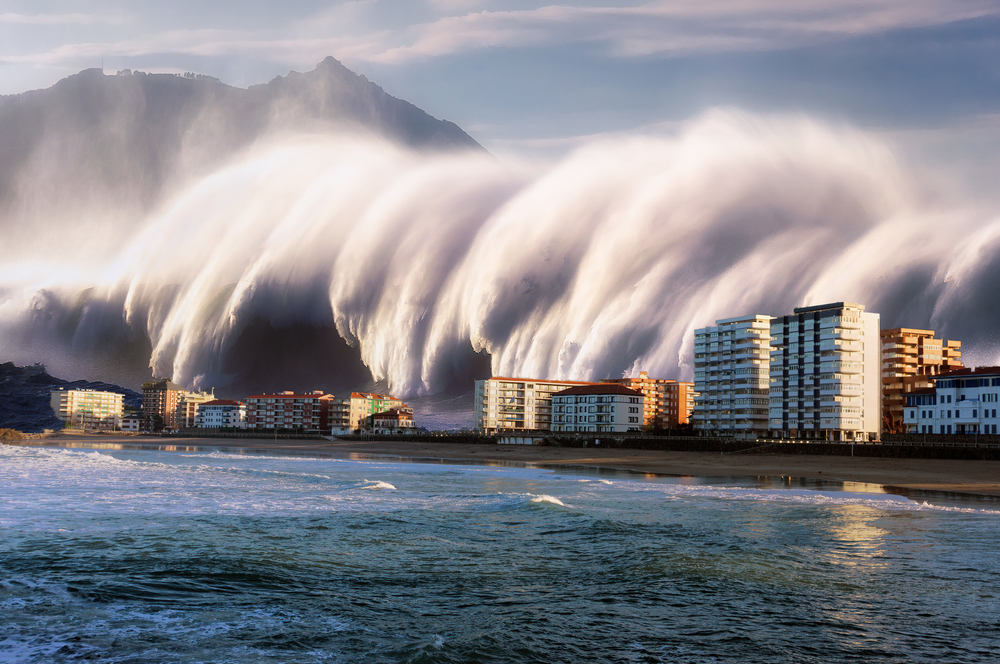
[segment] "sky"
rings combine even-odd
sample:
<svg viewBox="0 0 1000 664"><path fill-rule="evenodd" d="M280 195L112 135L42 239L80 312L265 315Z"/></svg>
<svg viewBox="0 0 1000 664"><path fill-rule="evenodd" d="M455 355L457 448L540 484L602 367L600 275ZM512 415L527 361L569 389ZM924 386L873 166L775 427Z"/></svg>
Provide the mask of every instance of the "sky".
<svg viewBox="0 0 1000 664"><path fill-rule="evenodd" d="M709 108L736 107L760 113L803 113L909 138L909 144L937 153L951 149L965 156L993 152L1000 123L1000 0L652 0L644 1L570 0L557 4L519 0L356 0L341 2L313 0L234 0L229 2L118 0L0 0L0 95L44 87L83 69L103 66L108 74L126 68L152 72L193 72L211 75L242 88L293 71L308 71L328 55L431 114L454 121L493 151L560 153L597 135L644 130L686 121Z"/></svg>

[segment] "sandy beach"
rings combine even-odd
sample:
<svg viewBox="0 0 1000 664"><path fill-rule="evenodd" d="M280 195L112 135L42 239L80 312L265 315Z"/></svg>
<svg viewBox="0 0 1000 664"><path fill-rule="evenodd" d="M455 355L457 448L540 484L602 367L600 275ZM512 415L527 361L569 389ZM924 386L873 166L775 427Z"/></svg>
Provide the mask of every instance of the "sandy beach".
<svg viewBox="0 0 1000 664"><path fill-rule="evenodd" d="M662 475L712 477L780 477L874 484L892 489L915 490L1000 496L1000 461L901 459L765 454L734 454L616 449L568 448L510 445L493 445L384 441L301 440L281 441L241 439L170 439L151 436L116 436L62 433L41 440L25 441L19 444L82 447L132 446L217 447L232 451L243 450L312 454L349 459L372 455L418 459L470 460L479 463L495 461L533 464L553 468L576 466L614 469Z"/></svg>

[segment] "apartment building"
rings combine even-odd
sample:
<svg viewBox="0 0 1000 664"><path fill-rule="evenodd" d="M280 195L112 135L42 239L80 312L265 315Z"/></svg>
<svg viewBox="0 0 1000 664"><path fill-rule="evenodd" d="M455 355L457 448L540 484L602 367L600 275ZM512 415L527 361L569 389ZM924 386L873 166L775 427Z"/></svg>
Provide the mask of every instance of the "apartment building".
<svg viewBox="0 0 1000 664"><path fill-rule="evenodd" d="M58 389L50 391L50 405L56 417L70 426L82 428L105 429L113 430L120 426L123 415L123 395L118 393L83 389Z"/></svg>
<svg viewBox="0 0 1000 664"><path fill-rule="evenodd" d="M148 381L142 385L142 399L143 429L149 431L158 431L164 429L176 429L178 425L177 414L181 397L186 391L182 386L173 383L168 377L157 381Z"/></svg>
<svg viewBox="0 0 1000 664"><path fill-rule="evenodd" d="M906 433L945 434L997 434L1000 421L998 414L1000 407L1000 367L980 367L960 369L932 378L933 387L916 390L905 396L904 424Z"/></svg>
<svg viewBox="0 0 1000 664"><path fill-rule="evenodd" d="M185 391L181 394L178 401L176 420L179 428L192 428L196 427L196 419L200 406L205 403L215 400L214 392L214 388L208 391L196 392Z"/></svg>
<svg viewBox="0 0 1000 664"><path fill-rule="evenodd" d="M318 390L313 392L299 394L289 391L271 394L252 395L246 399L246 428L251 429L280 429L307 432L320 432L329 428L329 415L331 403L335 400L333 396Z"/></svg>
<svg viewBox="0 0 1000 664"><path fill-rule="evenodd" d="M755 438L768 433L768 405L770 382L771 322L773 317L760 314L716 320L716 325L695 330L695 360L694 403L691 421L694 427L711 435L734 436L738 438Z"/></svg>
<svg viewBox="0 0 1000 664"><path fill-rule="evenodd" d="M862 304L840 302L794 309L793 315L772 318L771 325L769 428L774 436L803 439L820 439L832 441L878 440L882 413L881 354L878 314L865 311Z"/></svg>
<svg viewBox="0 0 1000 664"><path fill-rule="evenodd" d="M644 400L643 426L666 429L676 429L679 425L688 423L694 407L694 383L665 379L649 378L647 372L641 371L639 377L601 380L602 383L618 384L642 393Z"/></svg>
<svg viewBox="0 0 1000 664"><path fill-rule="evenodd" d="M194 428L245 428L247 424L245 404L235 400L216 399L202 403L198 407L194 422Z"/></svg>
<svg viewBox="0 0 1000 664"><path fill-rule="evenodd" d="M474 425L476 430L486 432L509 430L549 430L552 422L552 394L571 387L598 384L590 382L498 377L475 381L474 406Z"/></svg>
<svg viewBox="0 0 1000 664"><path fill-rule="evenodd" d="M902 431L904 422L904 408L907 393L934 388L933 377L962 368L961 341L936 339L934 330L902 328L881 330L882 365L883 427L887 432Z"/></svg>
<svg viewBox="0 0 1000 664"><path fill-rule="evenodd" d="M643 425L644 397L642 393L619 384L603 383L602 384L580 385L556 392L552 396L552 418L550 430L554 432L607 432L618 433L632 431L640 431Z"/></svg>
<svg viewBox="0 0 1000 664"><path fill-rule="evenodd" d="M330 411L330 428L336 433L349 433L359 429L371 429L374 415L396 409L407 409L406 404L398 398L385 394L352 392L349 397L333 400Z"/></svg>

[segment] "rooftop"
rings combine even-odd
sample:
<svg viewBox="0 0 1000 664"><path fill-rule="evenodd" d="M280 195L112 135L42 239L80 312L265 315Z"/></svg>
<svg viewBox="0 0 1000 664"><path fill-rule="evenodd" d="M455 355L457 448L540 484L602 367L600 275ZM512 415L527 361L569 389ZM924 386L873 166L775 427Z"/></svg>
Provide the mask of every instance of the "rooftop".
<svg viewBox="0 0 1000 664"><path fill-rule="evenodd" d="M622 385L613 383L604 383L600 384L591 384L572 387L555 393L553 396L585 395L614 395L643 396L641 392L630 389Z"/></svg>
<svg viewBox="0 0 1000 664"><path fill-rule="evenodd" d="M218 399L210 401L201 404L201 407L212 406L237 406L242 405L239 401L223 399Z"/></svg>
<svg viewBox="0 0 1000 664"><path fill-rule="evenodd" d="M266 398L285 399L308 398L314 398L329 399L335 395L324 393L321 391L316 391L308 393L297 394L288 391L278 393L249 395L246 399L259 399Z"/></svg>
<svg viewBox="0 0 1000 664"><path fill-rule="evenodd" d="M968 367L954 370L946 373L942 373L934 377L936 379L955 378L965 376L1000 376L1000 367L996 366L986 366L982 367Z"/></svg>
<svg viewBox="0 0 1000 664"><path fill-rule="evenodd" d="M591 381L578 381L555 379L521 378L496 376L486 380L493 381L528 382L535 383L563 384L578 385L592 385L597 384Z"/></svg>
<svg viewBox="0 0 1000 664"><path fill-rule="evenodd" d="M844 309L855 309L861 311L865 311L865 306L861 304L848 302L835 302L825 304L794 308L793 311L794 314L807 313L827 310Z"/></svg>

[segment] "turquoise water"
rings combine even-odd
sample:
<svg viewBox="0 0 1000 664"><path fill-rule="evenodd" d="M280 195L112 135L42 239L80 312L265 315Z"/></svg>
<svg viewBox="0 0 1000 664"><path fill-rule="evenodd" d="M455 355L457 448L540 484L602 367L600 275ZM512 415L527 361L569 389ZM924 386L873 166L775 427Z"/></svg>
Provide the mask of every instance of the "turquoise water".
<svg viewBox="0 0 1000 664"><path fill-rule="evenodd" d="M226 454L73 450L0 445L0 662L776 662L1000 662L1000 515L991 502L916 500L886 494L812 490L733 481L650 480L622 475L584 475L540 469Z"/></svg>

